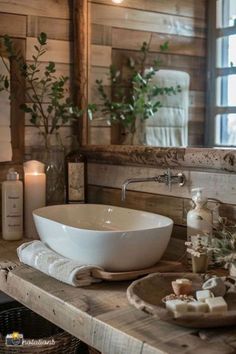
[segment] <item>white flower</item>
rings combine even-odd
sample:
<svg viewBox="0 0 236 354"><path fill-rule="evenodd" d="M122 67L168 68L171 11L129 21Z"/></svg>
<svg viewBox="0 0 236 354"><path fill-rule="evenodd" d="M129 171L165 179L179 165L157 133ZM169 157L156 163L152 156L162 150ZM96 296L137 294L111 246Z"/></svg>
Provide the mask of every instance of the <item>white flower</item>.
<svg viewBox="0 0 236 354"><path fill-rule="evenodd" d="M185 244L187 247L187 252L194 256L199 257L204 254L208 254L210 252L211 248L210 246L208 237L204 235L202 236L198 234L199 235L193 236L191 236L191 241L186 241Z"/></svg>

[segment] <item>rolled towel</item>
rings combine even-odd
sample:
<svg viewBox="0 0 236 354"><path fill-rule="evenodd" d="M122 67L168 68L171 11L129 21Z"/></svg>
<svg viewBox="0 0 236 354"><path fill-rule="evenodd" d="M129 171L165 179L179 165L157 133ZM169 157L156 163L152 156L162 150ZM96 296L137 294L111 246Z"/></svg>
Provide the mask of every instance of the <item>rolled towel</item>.
<svg viewBox="0 0 236 354"><path fill-rule="evenodd" d="M77 287L90 285L90 284L99 282L99 279L95 279L92 275L92 270L97 269L103 269L97 266L89 265L82 265L77 262L64 257L48 248L45 244L38 240L27 242L17 248L17 253L18 257L21 262L30 266L58 280L73 286Z"/></svg>

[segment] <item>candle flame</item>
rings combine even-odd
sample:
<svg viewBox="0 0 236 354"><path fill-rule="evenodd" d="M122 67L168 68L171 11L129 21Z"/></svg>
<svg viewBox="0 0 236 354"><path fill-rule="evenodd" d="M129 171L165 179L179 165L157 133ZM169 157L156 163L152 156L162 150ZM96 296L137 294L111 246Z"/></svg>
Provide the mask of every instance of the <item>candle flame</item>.
<svg viewBox="0 0 236 354"><path fill-rule="evenodd" d="M119 4L123 2L123 0L112 0L113 3Z"/></svg>
<svg viewBox="0 0 236 354"><path fill-rule="evenodd" d="M27 174L43 174L45 170L45 166L42 162L35 160L31 160L24 163L24 173Z"/></svg>

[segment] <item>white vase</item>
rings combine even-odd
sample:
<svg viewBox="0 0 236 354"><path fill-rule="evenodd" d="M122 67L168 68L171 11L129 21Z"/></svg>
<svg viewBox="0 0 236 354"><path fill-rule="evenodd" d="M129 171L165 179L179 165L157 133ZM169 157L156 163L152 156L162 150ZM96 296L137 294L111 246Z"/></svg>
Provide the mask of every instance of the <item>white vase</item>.
<svg viewBox="0 0 236 354"><path fill-rule="evenodd" d="M209 259L207 254L201 254L199 257L195 256L192 255L192 272L195 273L206 273L208 265L208 263Z"/></svg>

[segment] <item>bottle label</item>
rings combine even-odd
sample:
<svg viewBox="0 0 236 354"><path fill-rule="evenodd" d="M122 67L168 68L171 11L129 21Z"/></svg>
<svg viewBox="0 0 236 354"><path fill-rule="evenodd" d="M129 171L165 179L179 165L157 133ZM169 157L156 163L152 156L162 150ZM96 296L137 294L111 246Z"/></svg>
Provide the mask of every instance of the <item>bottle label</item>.
<svg viewBox="0 0 236 354"><path fill-rule="evenodd" d="M76 162L69 162L68 165L68 201L71 202L83 202L85 199L85 193L84 189L85 189L84 183L85 175L84 167L84 163Z"/></svg>
<svg viewBox="0 0 236 354"><path fill-rule="evenodd" d="M19 195L9 194L6 199L6 210L8 211L6 215L7 225L8 229L12 231L17 231L22 229L22 203L21 199Z"/></svg>

